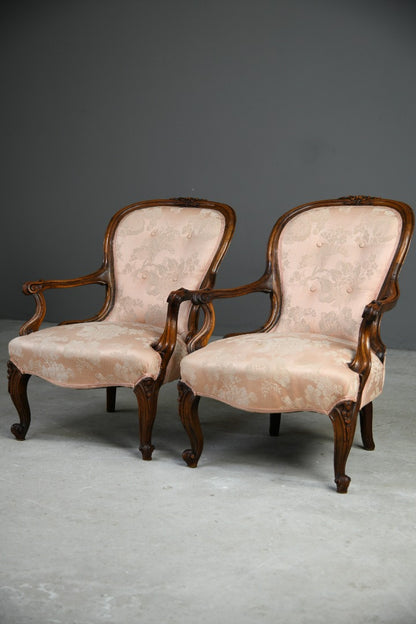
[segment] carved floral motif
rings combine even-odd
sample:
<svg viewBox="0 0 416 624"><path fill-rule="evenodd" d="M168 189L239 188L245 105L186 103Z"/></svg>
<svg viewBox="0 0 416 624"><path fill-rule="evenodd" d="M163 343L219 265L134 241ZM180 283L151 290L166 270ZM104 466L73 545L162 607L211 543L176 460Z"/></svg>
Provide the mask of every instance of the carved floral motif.
<svg viewBox="0 0 416 624"><path fill-rule="evenodd" d="M346 204L349 205L361 205L371 203L375 198L371 196L361 195L352 195L350 196L338 198L341 200Z"/></svg>

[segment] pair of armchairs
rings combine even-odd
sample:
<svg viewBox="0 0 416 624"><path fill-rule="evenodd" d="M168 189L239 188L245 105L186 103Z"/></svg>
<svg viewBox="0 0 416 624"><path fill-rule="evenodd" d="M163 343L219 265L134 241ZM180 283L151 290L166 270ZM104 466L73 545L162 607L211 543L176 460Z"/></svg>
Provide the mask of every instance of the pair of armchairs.
<svg viewBox="0 0 416 624"><path fill-rule="evenodd" d="M27 282L22 289L36 298L36 312L9 344L9 391L21 420L10 429L18 440L24 440L31 421L26 385L33 374L57 385L75 388L107 388L107 411L114 412L117 386L132 387L138 401L141 454L144 460L152 459L152 433L160 385L179 378L179 414L192 446L182 454L189 467L196 467L203 448L203 436L198 416L199 397L210 397L249 412L270 414L270 435L278 435L282 412L312 411L327 414L333 423L335 482L339 493L346 493L351 479L344 473L359 414L364 449L374 450L372 431L372 401L383 391L385 346L380 338L380 323L383 313L394 306L399 296L398 275L409 246L414 225L413 210L402 202L353 195L341 199L321 201L296 207L278 219L268 240L266 270L257 281L239 288L213 289L217 270L235 229L235 213L229 205L188 198L146 201L128 206L114 215L106 231L103 264L95 273L73 280ZM213 300L262 291L270 296L270 314L261 328L249 333L237 334L209 343L215 324ZM66 288L95 283L105 285L105 303L97 315L84 321L67 321L55 327L39 330L46 311L44 292L52 288Z"/></svg>

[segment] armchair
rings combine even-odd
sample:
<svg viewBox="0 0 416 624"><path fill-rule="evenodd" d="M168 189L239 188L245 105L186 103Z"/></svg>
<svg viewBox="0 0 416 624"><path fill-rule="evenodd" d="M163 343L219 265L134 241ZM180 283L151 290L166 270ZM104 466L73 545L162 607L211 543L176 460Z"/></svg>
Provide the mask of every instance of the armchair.
<svg viewBox="0 0 416 624"><path fill-rule="evenodd" d="M179 387L179 409L181 420L190 438L191 448L184 451L183 458L189 467L196 467L203 448L203 436L198 415L199 397L209 397L245 411L270 414L270 435L278 435L282 412L317 412L330 416L334 432L334 467L337 492L346 494L350 481L345 471L359 413L363 445L366 450L374 450L372 430L372 401L383 391L385 348L380 336L380 323L383 313L394 306L399 296L398 275L409 247L414 225L414 216L410 207L401 202L362 196L352 196L302 205L284 214L273 227L268 243L266 269L262 277L249 285L228 289L178 290L170 295L168 316L175 318L182 302L191 302L205 313L204 329L188 346L189 354L182 359ZM233 334L205 346L205 336L212 333L214 320L213 301L219 298L238 297L253 292L268 293L271 303L270 314L263 326L252 333Z"/></svg>
<svg viewBox="0 0 416 624"><path fill-rule="evenodd" d="M189 288L205 288L214 286L217 269L228 247L235 228L235 213L230 206L201 199L180 198L176 199L142 201L123 208L112 217L105 234L103 263L97 271L83 277L67 280L43 280L24 283L23 292L35 296L36 308L34 316L20 328L20 335L9 342L8 378L10 395L21 420L10 429L18 440L24 440L32 419L27 394L27 385L31 375L36 375L56 385L73 388L107 388L107 412L115 411L116 387L123 386L132 388L138 400L140 447L143 459L150 460L154 448L151 441L152 428L156 413L158 394L162 384L178 378L180 361L198 329L198 311L191 303L185 305L174 323L166 322L166 298L173 288L183 285ZM78 321L66 321L55 327L40 329L46 310L45 291L56 288L70 288L94 283L104 285L106 292L103 308L93 317Z"/></svg>

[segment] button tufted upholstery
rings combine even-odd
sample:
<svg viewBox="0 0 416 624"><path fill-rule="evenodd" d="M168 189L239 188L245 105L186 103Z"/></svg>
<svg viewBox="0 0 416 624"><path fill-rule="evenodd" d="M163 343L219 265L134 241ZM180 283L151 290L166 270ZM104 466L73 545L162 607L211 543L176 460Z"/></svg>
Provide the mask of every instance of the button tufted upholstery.
<svg viewBox="0 0 416 624"><path fill-rule="evenodd" d="M282 232L276 251L282 295L282 306L279 322L273 330L279 333L300 332L316 333L357 342L362 312L366 304L377 297L393 258L401 232L402 222L400 214L392 207L365 205L329 205L314 208L300 213L290 220Z"/></svg>

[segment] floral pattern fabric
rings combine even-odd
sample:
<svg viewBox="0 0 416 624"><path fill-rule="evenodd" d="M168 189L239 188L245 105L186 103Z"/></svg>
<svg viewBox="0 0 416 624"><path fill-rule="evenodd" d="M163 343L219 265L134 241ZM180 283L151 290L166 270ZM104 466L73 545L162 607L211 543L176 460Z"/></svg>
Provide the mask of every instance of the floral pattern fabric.
<svg viewBox="0 0 416 624"><path fill-rule="evenodd" d="M401 231L401 216L393 208L372 206L326 206L312 209L295 216L285 227L280 237L278 248L278 261L282 286L283 302L279 323L272 331L282 334L289 332L310 332L356 341L364 307L378 296L397 246Z"/></svg>
<svg viewBox="0 0 416 624"><path fill-rule="evenodd" d="M38 376L57 385L76 388L92 388L112 386L122 386L133 387L144 377L158 378L160 370L161 356L151 347L151 343L160 338L163 328L146 325L101 321L59 326L45 329L13 339L9 344L10 358L21 372ZM180 360L186 353L186 346L183 340L178 336L177 345L168 365L165 382L178 378Z"/></svg>
<svg viewBox="0 0 416 624"><path fill-rule="evenodd" d="M181 362L181 379L190 387L196 395L214 398L240 409L256 412L278 412L311 411L328 414L338 402L357 399L359 376L347 366L355 354L355 344L338 339L315 334L295 334L260 333L232 337L213 342L204 348L187 355ZM384 380L384 366L374 354L371 372L362 399L363 406L381 393Z"/></svg>
<svg viewBox="0 0 416 624"><path fill-rule="evenodd" d="M182 207L161 206L141 209L127 214L120 223L115 235L113 244L116 290L114 306L107 318L112 321L128 321L144 323L163 327L166 319L167 305L166 301L170 291L183 287L196 290L200 285L218 248L224 232L225 222L224 215L216 210ZM187 323L190 307L189 303L181 306L178 322L178 332L184 335L187 331Z"/></svg>

